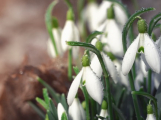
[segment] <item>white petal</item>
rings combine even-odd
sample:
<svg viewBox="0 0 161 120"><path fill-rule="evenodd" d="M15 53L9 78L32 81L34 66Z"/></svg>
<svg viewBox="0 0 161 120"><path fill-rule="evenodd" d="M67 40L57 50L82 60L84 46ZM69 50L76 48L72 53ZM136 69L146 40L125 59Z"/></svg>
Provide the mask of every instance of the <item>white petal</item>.
<svg viewBox="0 0 161 120"><path fill-rule="evenodd" d="M56 28L52 29L52 31L56 45L58 52L58 53L60 56L64 53L63 52L61 44L61 32L60 28L56 29L54 29ZM47 43L47 50L49 55L53 58L57 57L56 56L55 50L52 43L51 39L49 39Z"/></svg>
<svg viewBox="0 0 161 120"><path fill-rule="evenodd" d="M76 76L71 85L68 93L67 100L69 107L71 105L75 97L78 90L81 79L83 73L83 69L82 69L77 76Z"/></svg>
<svg viewBox="0 0 161 120"><path fill-rule="evenodd" d="M70 20L67 20L64 27L62 31L61 40L62 47L65 52L67 49L67 48L71 48L70 47L66 45L66 41L76 41L74 40L75 38L74 39L75 31L73 30L75 30L74 26L74 22Z"/></svg>
<svg viewBox="0 0 161 120"><path fill-rule="evenodd" d="M145 38L144 43L144 49L145 57L147 62L150 67L154 72L159 73L161 68L159 67L161 66L160 55L159 51L157 47L153 41L149 36L148 34L144 34L144 40Z"/></svg>
<svg viewBox="0 0 161 120"><path fill-rule="evenodd" d="M99 9L97 13L98 17L98 19L97 19L99 24L100 24L107 19L107 9L110 7L111 3L112 2L106 1L102 1L102 2L99 7Z"/></svg>
<svg viewBox="0 0 161 120"><path fill-rule="evenodd" d="M155 114L148 114L146 120L156 120L155 116L153 115Z"/></svg>
<svg viewBox="0 0 161 120"><path fill-rule="evenodd" d="M103 53L101 53L104 61L105 63L106 68L108 71L110 75L116 84L120 79L119 77L121 76L119 76L115 66L109 57Z"/></svg>
<svg viewBox="0 0 161 120"><path fill-rule="evenodd" d="M134 62L137 51L138 50L139 38L140 35L138 35L136 39L134 41L129 47L127 50L123 59L122 68L122 73L125 75L127 75L132 67L132 66Z"/></svg>
<svg viewBox="0 0 161 120"><path fill-rule="evenodd" d="M122 8L121 6L116 3L115 5L114 3L114 6L115 16L117 20L122 26L126 24L124 23L126 23L128 18L125 12Z"/></svg>
<svg viewBox="0 0 161 120"><path fill-rule="evenodd" d="M75 98L71 106L70 105L68 111L70 120L85 120L85 113L81 105L80 106L80 102L78 98Z"/></svg>
<svg viewBox="0 0 161 120"><path fill-rule="evenodd" d="M135 81L135 87L137 91L139 90L141 86L140 85L143 81L144 77L142 73L140 71L139 74L136 76Z"/></svg>
<svg viewBox="0 0 161 120"><path fill-rule="evenodd" d="M79 42L80 41L79 36L80 36L79 33L78 29L74 24L74 37L73 41L75 41ZM74 59L76 59L79 54L78 53L79 51L79 47L78 46L74 46L73 48L72 46L72 54Z"/></svg>
<svg viewBox="0 0 161 120"><path fill-rule="evenodd" d="M91 69L90 67L85 67L84 70L83 76L83 80L87 81L86 82L86 87L87 91L92 98L100 104L102 103L103 97L104 96L103 93L104 95L103 90L103 86L101 81L94 73Z"/></svg>
<svg viewBox="0 0 161 120"><path fill-rule="evenodd" d="M61 117L64 112L66 113L66 112L64 108L61 103L58 103L57 110L58 115L58 119L61 120Z"/></svg>
<svg viewBox="0 0 161 120"><path fill-rule="evenodd" d="M145 56L145 54L141 53L141 58L145 65L145 69L147 72L150 68L150 67L147 62Z"/></svg>
<svg viewBox="0 0 161 120"><path fill-rule="evenodd" d="M106 28L105 34L106 32L107 34L107 38L104 40L108 41L106 42L109 46L112 53L117 56L122 57L123 57L124 54L122 42L122 32L119 26L116 22L116 21L112 19L113 20L109 20L109 22Z"/></svg>
<svg viewBox="0 0 161 120"><path fill-rule="evenodd" d="M108 114L107 110L101 109L100 116L104 117L105 119L108 115ZM97 120L102 120L100 119L99 119Z"/></svg>
<svg viewBox="0 0 161 120"><path fill-rule="evenodd" d="M94 74L95 72L96 74L99 78L101 78L102 72L102 68L100 63L97 57L97 55L94 55L94 56L91 62L91 66L90 64L92 71L93 69Z"/></svg>

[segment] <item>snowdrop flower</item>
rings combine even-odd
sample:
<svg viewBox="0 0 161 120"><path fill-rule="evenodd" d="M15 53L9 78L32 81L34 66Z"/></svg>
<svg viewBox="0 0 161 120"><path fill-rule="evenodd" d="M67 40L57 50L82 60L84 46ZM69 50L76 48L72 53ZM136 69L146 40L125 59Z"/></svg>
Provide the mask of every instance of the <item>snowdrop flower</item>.
<svg viewBox="0 0 161 120"><path fill-rule="evenodd" d="M108 70L108 71L110 75L114 81L116 84L118 80L119 82L119 76L115 67L113 63L110 58L106 55L104 54L102 50L103 50L103 45L99 40L95 43L97 44L95 45L98 50L101 51L101 54L107 70ZM100 63L96 55L95 55L92 60L91 63L91 67L94 72L95 72L98 77L101 77L102 73L102 68Z"/></svg>
<svg viewBox="0 0 161 120"><path fill-rule="evenodd" d="M61 31L59 27L57 19L54 17L53 16L52 22L53 20L52 26L53 24L53 28L52 31L53 35L56 45L57 50L59 55L61 56L63 53L61 43ZM50 57L55 58L56 57L56 53L51 39L49 38L47 42L47 51Z"/></svg>
<svg viewBox="0 0 161 120"><path fill-rule="evenodd" d="M71 47L66 45L66 41L80 41L79 38L79 33L77 28L74 22L74 17L72 9L69 9L67 13L67 20L64 27L62 31L61 39L62 47L63 51L67 51L66 50L71 48ZM76 58L78 54L79 48L80 47L73 47L72 53L74 58Z"/></svg>
<svg viewBox="0 0 161 120"><path fill-rule="evenodd" d="M73 102L79 87L80 81L81 83L81 77L83 81L83 83L85 83L86 88L89 95L96 101L100 104L101 104L103 97L103 86L101 81L95 74L90 67L90 62L89 57L85 54L82 59L82 65L83 67L77 76L76 76L71 85L68 93L67 100L69 106L72 105Z"/></svg>
<svg viewBox="0 0 161 120"><path fill-rule="evenodd" d="M98 20L97 22L98 16L97 17L96 13L98 10L98 5L95 1L91 0L90 0L83 12L83 16L85 21L86 21L90 31L92 31L96 30L96 29L98 26Z"/></svg>
<svg viewBox="0 0 161 120"><path fill-rule="evenodd" d="M79 99L78 98L74 98L74 100L71 106L70 105L68 111L70 120L85 120L86 119L85 115L86 117L85 112L81 104L80 103Z"/></svg>
<svg viewBox="0 0 161 120"><path fill-rule="evenodd" d="M64 112L66 115L67 116L66 112L64 108L61 103L58 103L57 110L58 115L58 119L61 120L61 118Z"/></svg>
<svg viewBox="0 0 161 120"><path fill-rule="evenodd" d="M146 32L147 30L147 25L145 20L141 19L142 20L139 20L137 24L138 24L139 35L137 37L134 41L129 47L127 50L123 59L122 69L122 73L125 75L127 75L129 72L134 62L137 51L142 52L140 53L145 53L143 54L142 55L143 59L145 56L145 60L144 63L146 61L148 65L154 72L159 73L160 71L161 66L160 55L159 51L157 47L153 41Z"/></svg>
<svg viewBox="0 0 161 120"><path fill-rule="evenodd" d="M148 104L147 109L147 116L146 120L156 120L153 110L153 108L151 104Z"/></svg>
<svg viewBox="0 0 161 120"><path fill-rule="evenodd" d="M108 115L108 110L107 112L108 107L107 102L104 100L103 100L101 108L100 116L106 118ZM100 120L102 119L97 119Z"/></svg>
<svg viewBox="0 0 161 120"><path fill-rule="evenodd" d="M100 42L102 42L108 45L109 46L104 48L104 50L109 52L109 48L110 50L114 55L119 57L123 57L124 53L122 43L122 31L121 29L114 18L115 18L114 9L113 10L113 5L111 5L111 7L106 11L108 12L106 21L98 28L98 31L101 31L105 33L98 38L102 41Z"/></svg>
<svg viewBox="0 0 161 120"><path fill-rule="evenodd" d="M103 23L106 19L106 17L108 13L106 13L107 9L113 4L114 4L114 10L116 19L120 24L122 26L125 24L128 18L125 12L121 7L120 5L116 3L111 3L113 2L103 0L98 9L98 10L97 14L100 16L97 16L97 20L99 24Z"/></svg>

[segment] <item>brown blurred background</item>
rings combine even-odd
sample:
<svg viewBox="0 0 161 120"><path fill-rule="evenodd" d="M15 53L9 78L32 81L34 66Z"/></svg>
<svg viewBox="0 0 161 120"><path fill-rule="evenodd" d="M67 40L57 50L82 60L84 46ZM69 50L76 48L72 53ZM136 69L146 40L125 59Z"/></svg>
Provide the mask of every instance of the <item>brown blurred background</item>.
<svg viewBox="0 0 161 120"><path fill-rule="evenodd" d="M45 13L48 6L52 1L53 0L0 0L0 83L7 77L16 69L21 65L25 58L26 59L28 60L27 64L29 65L38 66L47 62L50 60L49 56L47 55L46 48L46 44L48 37L49 37L47 32L46 29L44 18ZM146 18L148 22L152 17L153 16L161 11L161 1L159 0L138 0L139 5L139 9L143 7L143 8L150 7L155 7L157 11L146 13L142 18ZM59 2L54 9L53 14L54 16L58 17L59 22L61 27L63 28L66 17L66 13L67 7L63 0L59 0ZM133 0L123 0L123 1L131 13L135 13L135 9L133 5ZM75 10L77 10L77 0L71 0L71 1L74 6ZM0 85L0 92L4 86ZM4 109L0 109L1 112ZM0 98L1 96L1 91L0 93ZM101 0L98 1L101 2ZM8 120L7 117L6 120Z"/></svg>

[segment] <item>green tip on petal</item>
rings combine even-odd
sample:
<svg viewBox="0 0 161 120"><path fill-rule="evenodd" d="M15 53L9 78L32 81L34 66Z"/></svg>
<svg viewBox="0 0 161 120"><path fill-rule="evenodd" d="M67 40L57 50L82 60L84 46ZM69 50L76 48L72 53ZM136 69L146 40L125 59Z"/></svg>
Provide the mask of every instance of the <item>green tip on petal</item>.
<svg viewBox="0 0 161 120"><path fill-rule="evenodd" d="M74 14L72 8L68 8L70 9L67 11L67 20L71 20L74 21Z"/></svg>
<svg viewBox="0 0 161 120"><path fill-rule="evenodd" d="M148 104L147 107L147 114L153 114L153 106L150 104Z"/></svg>
<svg viewBox="0 0 161 120"><path fill-rule="evenodd" d="M157 39L154 33L152 33L152 38L154 42L157 40Z"/></svg>
<svg viewBox="0 0 161 120"><path fill-rule="evenodd" d="M138 50L139 53L142 52L144 53L144 47L142 45Z"/></svg>
<svg viewBox="0 0 161 120"><path fill-rule="evenodd" d="M103 45L102 42L98 40L95 45L96 48L100 51L104 50L103 49Z"/></svg>
<svg viewBox="0 0 161 120"><path fill-rule="evenodd" d="M111 52L110 52L107 52L107 54L110 58L113 62L116 58Z"/></svg>
<svg viewBox="0 0 161 120"><path fill-rule="evenodd" d="M68 118L65 112L64 112L61 117L61 120L68 120Z"/></svg>
<svg viewBox="0 0 161 120"><path fill-rule="evenodd" d="M101 107L101 109L107 110L108 106L107 102L104 100L103 101Z"/></svg>
<svg viewBox="0 0 161 120"><path fill-rule="evenodd" d="M141 20L138 20L137 24L139 33L147 33L147 24L145 20L143 19L139 19Z"/></svg>
<svg viewBox="0 0 161 120"><path fill-rule="evenodd" d="M59 25L58 21L56 17L52 17L52 27L54 28L58 28L59 26Z"/></svg>
<svg viewBox="0 0 161 120"><path fill-rule="evenodd" d="M86 110L86 102L84 101L83 100L82 105L83 109Z"/></svg>
<svg viewBox="0 0 161 120"><path fill-rule="evenodd" d="M84 54L82 58L82 66L85 67L90 65L90 60L88 55L86 54Z"/></svg>
<svg viewBox="0 0 161 120"><path fill-rule="evenodd" d="M115 17L114 11L113 4L107 9L107 18L110 19L114 19Z"/></svg>

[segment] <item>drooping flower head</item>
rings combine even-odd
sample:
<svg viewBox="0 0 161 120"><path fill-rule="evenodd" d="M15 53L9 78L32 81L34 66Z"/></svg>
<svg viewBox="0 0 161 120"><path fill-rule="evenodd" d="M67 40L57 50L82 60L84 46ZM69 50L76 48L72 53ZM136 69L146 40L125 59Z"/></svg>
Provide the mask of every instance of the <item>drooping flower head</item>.
<svg viewBox="0 0 161 120"><path fill-rule="evenodd" d="M87 54L85 54L82 59L82 66L83 66L81 70L77 76L76 76L71 85L68 93L67 99L68 105L71 105L73 102L77 92L82 78L82 84L83 82L86 87L87 91L92 98L100 104L101 104L103 97L103 86L101 81L99 77L98 78L92 70L90 66L90 60Z"/></svg>
<svg viewBox="0 0 161 120"><path fill-rule="evenodd" d="M148 104L147 107L147 116L146 120L156 120L153 110L153 108L151 104Z"/></svg>
<svg viewBox="0 0 161 120"><path fill-rule="evenodd" d="M54 16L52 19L52 27L53 27L52 31L53 35L56 45L57 50L59 55L61 56L63 53L62 47L61 44L61 28L60 30L59 25L57 20ZM55 58L56 57L56 53L51 39L49 38L47 42L47 51L50 57Z"/></svg>
<svg viewBox="0 0 161 120"><path fill-rule="evenodd" d="M106 118L108 115L108 110L107 112L108 106L108 105L106 101L104 99L101 106L101 109L100 116ZM97 119L100 120L102 119Z"/></svg>
<svg viewBox="0 0 161 120"><path fill-rule="evenodd" d="M66 50L71 48L71 47L66 45L66 41L80 41L79 38L79 32L74 22L74 17L73 10L70 8L67 13L67 20L64 27L62 31L61 39L62 47L63 51L67 51ZM73 47L72 53L74 58L76 58L78 54L79 48L80 47Z"/></svg>
<svg viewBox="0 0 161 120"><path fill-rule="evenodd" d="M154 72L159 73L161 68L160 53L157 47L149 35L148 36L147 29L147 25L145 20L141 19L140 19L137 24L138 24L138 28L139 34L132 44L131 44L127 50L123 59L122 69L122 73L125 75L127 75L129 72L134 62L135 58L137 52L142 53L143 53L142 56L144 63L148 65Z"/></svg>

